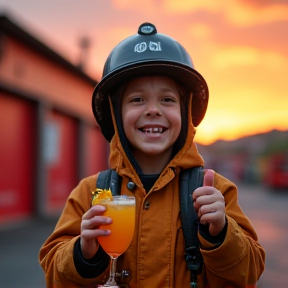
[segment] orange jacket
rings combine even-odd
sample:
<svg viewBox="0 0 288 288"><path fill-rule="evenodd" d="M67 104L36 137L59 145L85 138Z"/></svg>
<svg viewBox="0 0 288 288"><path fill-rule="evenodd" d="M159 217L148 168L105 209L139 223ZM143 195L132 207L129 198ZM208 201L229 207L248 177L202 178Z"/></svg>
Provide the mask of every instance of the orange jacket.
<svg viewBox="0 0 288 288"><path fill-rule="evenodd" d="M191 123L188 130L187 141L182 149L170 162L163 171L149 193L145 191L141 182L132 165L126 157L116 131L111 143L110 166L118 172L123 178L121 193L128 195L136 195L136 227L134 237L128 250L118 259L117 272L125 270L130 272L130 277L123 277L121 281L133 287L151 288L156 287L190 287L190 274L184 259L184 240L181 227L179 197L179 174L180 170L204 164L193 141L195 130ZM238 204L236 186L228 180L215 173L214 186L224 194L226 204L227 230L223 243L216 247L205 239L199 234L204 262L202 274L198 276L198 288L210 287L217 288L236 287L234 288L254 287L264 269L265 252L258 242L256 234L249 220L244 214ZM85 279L78 274L74 264L73 255L74 244L80 236L80 229L81 217L91 206L91 191L95 189L97 175L83 179L80 183L72 192L54 231L40 250L40 262L45 272L47 287L61 287L65 288L80 287L95 287L96 283L103 283L107 275L107 270L97 278ZM132 193L127 187L127 183L132 181L136 184L135 188Z"/></svg>

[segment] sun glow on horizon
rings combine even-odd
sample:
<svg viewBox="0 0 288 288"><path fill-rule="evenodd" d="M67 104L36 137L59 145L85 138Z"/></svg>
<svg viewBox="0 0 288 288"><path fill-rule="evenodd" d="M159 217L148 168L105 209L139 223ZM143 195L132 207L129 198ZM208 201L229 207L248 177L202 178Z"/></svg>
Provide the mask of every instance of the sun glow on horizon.
<svg viewBox="0 0 288 288"><path fill-rule="evenodd" d="M288 113L285 108L283 111L271 111L266 114L260 113L257 115L249 115L244 119L241 120L239 117L233 117L232 113L226 117L215 117L212 115L208 117L196 128L196 132L195 141L205 145L209 145L218 140L225 140L229 141L252 135L257 134L265 133L269 132L273 130L288 131L287 122L288 124ZM271 120L276 119L276 122Z"/></svg>

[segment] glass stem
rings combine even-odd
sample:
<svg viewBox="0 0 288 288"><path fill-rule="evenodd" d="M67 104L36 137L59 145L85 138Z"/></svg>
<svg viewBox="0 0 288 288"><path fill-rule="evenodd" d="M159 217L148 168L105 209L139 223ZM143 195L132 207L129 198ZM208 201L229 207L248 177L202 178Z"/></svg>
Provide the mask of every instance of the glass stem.
<svg viewBox="0 0 288 288"><path fill-rule="evenodd" d="M110 256L111 260L110 261L110 274L108 279L106 283L105 282L105 286L116 286L117 288L117 284L115 278L116 271L117 259L119 257L116 257Z"/></svg>

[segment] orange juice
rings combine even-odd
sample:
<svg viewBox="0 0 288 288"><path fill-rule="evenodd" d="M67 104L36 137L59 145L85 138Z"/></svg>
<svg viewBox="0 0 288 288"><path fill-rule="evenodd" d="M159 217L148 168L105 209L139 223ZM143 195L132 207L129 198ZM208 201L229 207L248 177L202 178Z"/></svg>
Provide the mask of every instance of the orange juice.
<svg viewBox="0 0 288 288"><path fill-rule="evenodd" d="M103 229L109 229L112 233L108 236L98 237L98 240L103 249L112 257L116 257L120 255L126 251L130 244L132 240L134 232L135 220L135 197L119 197L115 196L113 200L106 203L102 205L106 205L106 210L103 215L104 216L109 217L113 220L112 224L107 225L103 225L98 228Z"/></svg>

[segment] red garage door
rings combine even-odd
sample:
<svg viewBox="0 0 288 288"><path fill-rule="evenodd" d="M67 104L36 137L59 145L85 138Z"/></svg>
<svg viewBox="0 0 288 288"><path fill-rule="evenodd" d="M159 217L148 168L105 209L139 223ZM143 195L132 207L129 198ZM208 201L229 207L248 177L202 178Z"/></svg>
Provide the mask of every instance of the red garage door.
<svg viewBox="0 0 288 288"><path fill-rule="evenodd" d="M33 211L34 199L34 184L36 183L35 162L37 149L36 144L36 138L37 108L36 104L29 101L6 94L1 93L0 96L0 223L16 220L21 220L31 215Z"/></svg>
<svg viewBox="0 0 288 288"><path fill-rule="evenodd" d="M100 171L108 169L108 160L109 144L102 134L99 128L91 126L87 126L85 130L84 149L83 153L85 158L85 176L93 175Z"/></svg>
<svg viewBox="0 0 288 288"><path fill-rule="evenodd" d="M62 210L67 198L72 190L79 183L78 174L78 157L77 152L78 144L77 133L78 129L77 120L63 114L52 111L54 112L49 112L45 120L44 127L44 153L46 176L46 181L47 185L44 190L46 194L44 198L45 200L44 206L47 213L50 214L58 213Z"/></svg>

